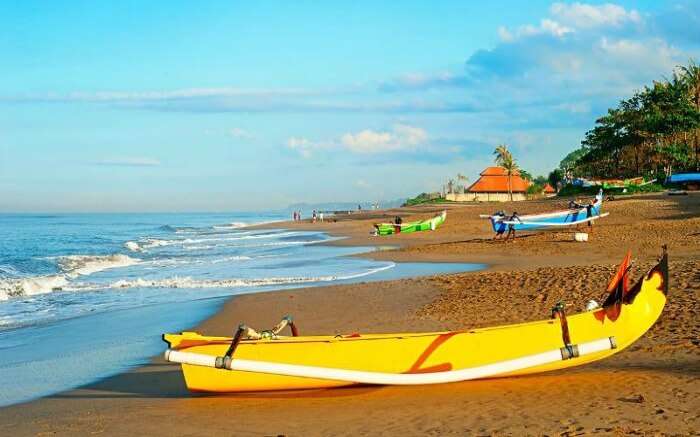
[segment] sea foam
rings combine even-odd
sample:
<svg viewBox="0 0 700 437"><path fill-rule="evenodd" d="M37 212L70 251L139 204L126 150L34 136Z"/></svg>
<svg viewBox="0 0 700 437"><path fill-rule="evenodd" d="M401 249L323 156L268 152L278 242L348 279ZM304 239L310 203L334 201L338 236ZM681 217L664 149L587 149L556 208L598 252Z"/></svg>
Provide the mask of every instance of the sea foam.
<svg viewBox="0 0 700 437"><path fill-rule="evenodd" d="M343 275L330 275L310 277L282 277L260 278L247 278L211 279L213 280L201 279L196 279L189 277L177 277L158 279L149 279L139 278L132 280L119 280L109 285L109 288L187 288L191 289L216 288L256 287L265 286L289 285L306 283L329 282L348 280L370 275L395 267L395 263L390 262L385 265L360 272ZM77 289L90 289L90 284L80 284Z"/></svg>
<svg viewBox="0 0 700 437"><path fill-rule="evenodd" d="M140 260L121 254L111 255L72 255L59 257L57 263L62 272L58 274L19 278L0 278L0 300L6 300L12 297L18 297L49 293L53 291L66 289L71 281L81 276L87 276L104 270L129 266L139 263Z"/></svg>
<svg viewBox="0 0 700 437"><path fill-rule="evenodd" d="M109 269L131 266L140 262L140 260L121 254L114 254L110 255L74 255L59 257L58 264L68 277L73 278L79 276L89 275L97 272Z"/></svg>
<svg viewBox="0 0 700 437"><path fill-rule="evenodd" d="M47 293L63 287L68 284L68 278L64 275L49 275L24 278L12 278L0 279L0 300L6 300L13 297L29 296Z"/></svg>

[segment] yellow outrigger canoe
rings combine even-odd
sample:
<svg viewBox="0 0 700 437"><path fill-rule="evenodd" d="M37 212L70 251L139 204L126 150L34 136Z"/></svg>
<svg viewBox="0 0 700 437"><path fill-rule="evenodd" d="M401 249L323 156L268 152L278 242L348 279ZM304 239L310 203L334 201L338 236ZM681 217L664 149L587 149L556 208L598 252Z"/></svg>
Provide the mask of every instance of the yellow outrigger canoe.
<svg viewBox="0 0 700 437"><path fill-rule="evenodd" d="M625 349L644 334L658 319L666 303L668 290L668 263L666 250L658 263L632 287L628 287L629 254L608 287L609 296L601 307L566 317L562 304L553 309L551 319L507 326L449 332L320 336L298 336L296 327L288 317L274 329L260 334L242 324L233 338L203 336L197 333L165 334L162 338L170 345L165 354L166 360L181 363L186 384L191 391L218 392L238 392L339 387L355 384L393 384L406 385L444 383L483 378L522 375L568 368L603 359ZM283 337L276 334L289 323L294 336Z"/></svg>

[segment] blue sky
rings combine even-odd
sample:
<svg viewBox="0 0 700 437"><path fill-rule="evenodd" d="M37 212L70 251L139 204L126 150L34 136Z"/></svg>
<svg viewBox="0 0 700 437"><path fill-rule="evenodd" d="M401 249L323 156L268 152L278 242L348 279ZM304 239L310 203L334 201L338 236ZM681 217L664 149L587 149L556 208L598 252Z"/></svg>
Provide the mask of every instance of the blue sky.
<svg viewBox="0 0 700 437"><path fill-rule="evenodd" d="M669 75L675 66L700 57L700 3L696 1L592 3L427 1L421 2L286 2L186 1L54 2L0 2L0 211L120 211L249 210L285 207L288 203L391 199L439 189L446 179L460 172L475 180L480 170L492 161L491 150L502 141L510 145L521 166L535 174L545 174L578 145L585 132L608 107L654 79Z"/></svg>

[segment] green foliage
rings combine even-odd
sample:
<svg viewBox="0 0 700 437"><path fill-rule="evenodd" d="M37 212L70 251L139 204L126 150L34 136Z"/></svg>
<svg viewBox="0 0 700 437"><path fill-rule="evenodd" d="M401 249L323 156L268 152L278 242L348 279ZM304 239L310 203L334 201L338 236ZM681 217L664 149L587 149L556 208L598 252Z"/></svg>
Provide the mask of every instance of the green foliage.
<svg viewBox="0 0 700 437"><path fill-rule="evenodd" d="M665 190L664 186L658 183L650 183L652 184L640 185L630 185L624 188L612 188L605 191L605 195L612 195L616 196L623 195L628 195L642 193L661 192ZM596 186L590 187L575 186L571 184L568 184L562 188L558 194L558 196L564 197L587 196L593 196L597 194L600 188Z"/></svg>
<svg viewBox="0 0 700 437"><path fill-rule="evenodd" d="M542 193L544 189L544 185L535 183L534 183L528 187L526 191L527 195L537 195Z"/></svg>
<svg viewBox="0 0 700 437"><path fill-rule="evenodd" d="M538 195L544 193L545 186L548 182L548 179L543 176L538 176L529 180L533 183L527 188L526 193L529 195Z"/></svg>
<svg viewBox="0 0 700 437"><path fill-rule="evenodd" d="M512 154L509 150L507 144L501 144L496 147L493 154L496 156L495 161L496 165L500 166L506 170L508 175L512 174L518 169L518 165Z"/></svg>
<svg viewBox="0 0 700 437"><path fill-rule="evenodd" d="M528 181L532 181L533 180L533 176L528 171L524 170L521 169L519 172L521 177L526 180Z"/></svg>
<svg viewBox="0 0 700 437"><path fill-rule="evenodd" d="M589 187L575 186L571 184L567 184L556 194L561 197L568 197L582 195L595 195L599 192L599 187Z"/></svg>
<svg viewBox="0 0 700 437"><path fill-rule="evenodd" d="M508 190L511 202L513 200L512 191L511 178L514 173L518 170L518 165L512 154L509 150L507 144L502 144L497 146L493 153L496 157L495 160L495 164L505 169L508 177Z"/></svg>
<svg viewBox="0 0 700 437"><path fill-rule="evenodd" d="M560 169L556 169L549 173L548 177L548 181L551 186L556 189L558 184L563 181L564 177L564 172Z"/></svg>
<svg viewBox="0 0 700 437"><path fill-rule="evenodd" d="M587 132L580 148L572 152L561 161L559 168L565 172L570 171L576 176L607 178L624 178L642 175L656 177L682 170L697 170L700 166L700 67L691 61L688 66L679 67L668 80L658 81L622 101L597 120L595 127Z"/></svg>
<svg viewBox="0 0 700 437"><path fill-rule="evenodd" d="M559 169L565 172L570 169L575 168L579 160L589 151L585 148L580 148L573 151L566 155L559 165Z"/></svg>
<svg viewBox="0 0 700 437"><path fill-rule="evenodd" d="M433 194L426 193L422 193L415 197L407 199L402 206L413 206L422 204L439 203L447 203L451 202L444 198Z"/></svg>
<svg viewBox="0 0 700 437"><path fill-rule="evenodd" d="M664 186L658 183L650 183L652 184L640 185L632 185L627 188L627 192L622 194L648 193L653 192L661 192L665 190Z"/></svg>

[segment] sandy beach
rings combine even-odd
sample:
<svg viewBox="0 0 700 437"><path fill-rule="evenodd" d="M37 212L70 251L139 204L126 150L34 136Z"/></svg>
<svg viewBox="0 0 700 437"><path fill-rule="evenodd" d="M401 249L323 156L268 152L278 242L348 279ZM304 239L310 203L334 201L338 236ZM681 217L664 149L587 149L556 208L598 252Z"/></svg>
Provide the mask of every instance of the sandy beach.
<svg viewBox="0 0 700 437"><path fill-rule="evenodd" d="M657 324L636 344L612 358L564 372L421 387L386 387L362 386L341 389L217 396L189 394L184 385L179 367L154 358L152 363L68 392L0 409L0 435L206 435L529 435L698 435L700 429L700 195L683 196L654 195L619 198L603 206L611 215L597 222L588 243L574 243L572 230L523 233L512 243L493 242L489 224L477 216L502 208L524 214L561 208L569 200L555 199L509 204L448 204L359 213L324 223L284 223L276 227L321 230L343 238L330 244L383 247L362 255L380 260L483 263L489 266L485 271L234 296L216 314L195 329L211 335L228 335L242 321L256 327L272 326L283 314L293 314L303 334L440 330L472 328L547 318L551 307L560 299L571 305L569 312L581 310L589 299L602 300L607 282L628 249L634 254L634 280L659 256L662 244L668 244L671 278L669 303ZM447 222L436 231L371 238L371 224L401 215L406 220L426 217L447 208Z"/></svg>

